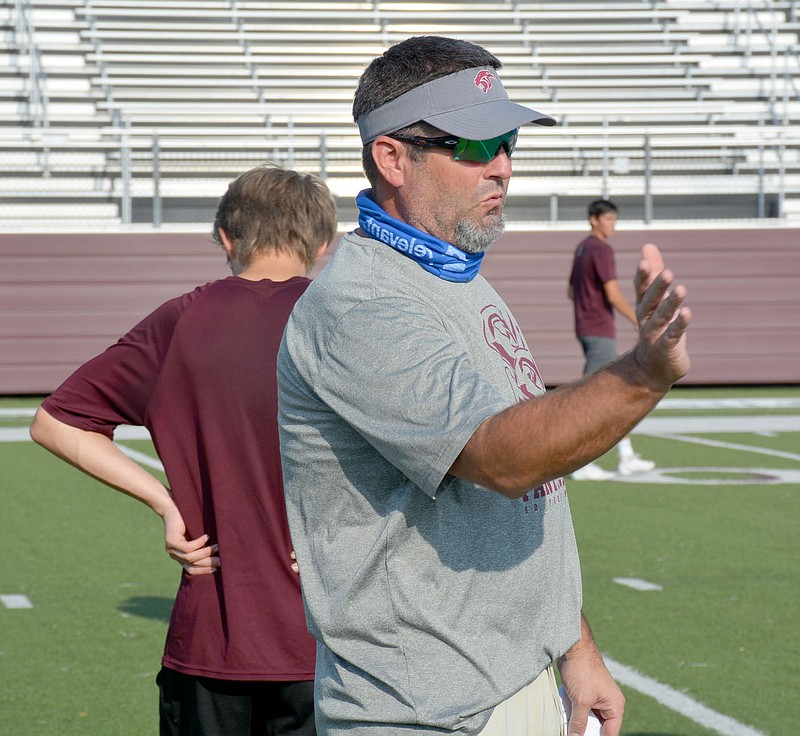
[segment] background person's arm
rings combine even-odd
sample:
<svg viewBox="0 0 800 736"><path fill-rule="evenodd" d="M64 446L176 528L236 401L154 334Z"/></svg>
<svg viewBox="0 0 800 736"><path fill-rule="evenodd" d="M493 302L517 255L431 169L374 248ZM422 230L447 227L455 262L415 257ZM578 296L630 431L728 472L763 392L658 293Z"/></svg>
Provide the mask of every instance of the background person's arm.
<svg viewBox="0 0 800 736"><path fill-rule="evenodd" d="M219 566L218 549L216 545L206 546L209 537L205 535L193 540L187 539L184 521L167 488L156 478L120 451L111 439L100 433L79 429L58 420L40 407L35 416L30 431L32 439L54 454L90 476L115 489L144 503L163 519L165 534L165 548L170 557L179 562L188 574L204 574L214 572Z"/></svg>
<svg viewBox="0 0 800 736"><path fill-rule="evenodd" d="M603 287L606 298L611 305L613 309L617 311L630 321L633 326L638 330L638 323L636 313L624 295L619 285L618 280L614 279L604 282Z"/></svg>
<svg viewBox="0 0 800 736"><path fill-rule="evenodd" d="M663 261L656 246L647 245L643 249L636 280L640 319L639 340L636 347L603 370L537 398L516 404L484 421L474 433L450 469L450 474L475 483L515 499L546 481L565 476L608 451L651 411L673 383L685 374L690 364L685 344L685 332L691 318L691 311L683 305L687 290L681 285L673 286L673 273L663 270Z"/></svg>

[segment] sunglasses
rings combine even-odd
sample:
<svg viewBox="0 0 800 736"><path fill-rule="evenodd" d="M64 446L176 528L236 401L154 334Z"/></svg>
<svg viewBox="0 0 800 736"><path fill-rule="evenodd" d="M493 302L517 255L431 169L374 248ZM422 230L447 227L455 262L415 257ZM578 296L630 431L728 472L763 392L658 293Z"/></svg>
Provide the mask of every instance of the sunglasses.
<svg viewBox="0 0 800 736"><path fill-rule="evenodd" d="M414 136L407 137L396 135L389 135L391 138L417 146L424 147L435 147L444 148L452 151L454 160L484 163L489 162L497 156L503 147L510 158L517 144L518 128L502 135L484 140L473 140L451 136L432 137Z"/></svg>

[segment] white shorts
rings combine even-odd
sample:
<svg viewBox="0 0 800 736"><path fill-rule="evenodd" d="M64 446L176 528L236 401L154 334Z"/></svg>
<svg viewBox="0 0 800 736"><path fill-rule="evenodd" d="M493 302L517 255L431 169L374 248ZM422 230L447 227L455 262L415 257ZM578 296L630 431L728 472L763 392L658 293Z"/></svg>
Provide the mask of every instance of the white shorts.
<svg viewBox="0 0 800 736"><path fill-rule="evenodd" d="M558 690L552 666L547 669L529 685L496 707L485 728L481 731L479 736L567 736L567 719Z"/></svg>

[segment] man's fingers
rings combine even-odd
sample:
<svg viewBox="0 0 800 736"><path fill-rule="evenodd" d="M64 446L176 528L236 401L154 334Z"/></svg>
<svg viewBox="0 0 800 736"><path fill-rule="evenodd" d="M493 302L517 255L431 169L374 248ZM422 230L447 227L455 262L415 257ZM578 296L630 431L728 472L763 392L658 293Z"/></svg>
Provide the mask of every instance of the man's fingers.
<svg viewBox="0 0 800 736"><path fill-rule="evenodd" d="M665 269L665 264L659 248L655 244L647 243L641 248L641 259L634 280L634 284L637 297L637 300L641 300L645 292L660 273L661 274Z"/></svg>
<svg viewBox="0 0 800 736"><path fill-rule="evenodd" d="M669 328L673 335L676 334L682 334L686 330L692 319L692 312L690 308L682 306L679 310L675 319L671 324Z"/></svg>
<svg viewBox="0 0 800 736"><path fill-rule="evenodd" d="M670 328L668 336L673 337L684 332L688 324L691 317L691 313L687 307L685 312L683 306L687 293L687 289L680 284L672 290L664 301L657 308L656 313L663 319L665 327Z"/></svg>
<svg viewBox="0 0 800 736"><path fill-rule="evenodd" d="M691 316L690 310L682 306L686 293L685 288L681 287L672 291L660 302L656 308L640 325L641 346L650 345L644 349L650 350L654 349L678 369L683 374L688 368L687 359L683 350L679 345L688 326ZM672 353L677 348L681 353Z"/></svg>
<svg viewBox="0 0 800 736"><path fill-rule="evenodd" d="M597 714L602 724L602 736L619 736L622 722L622 713L613 713L606 714L595 709L593 715L590 710L579 718L577 716L577 711L573 708L569 721L568 730L568 736L595 736L600 729L600 724L595 717ZM589 723L590 713L592 717L591 723Z"/></svg>
<svg viewBox="0 0 800 736"><path fill-rule="evenodd" d="M580 706L573 702L568 727L568 736L583 736L587 725L589 709Z"/></svg>
<svg viewBox="0 0 800 736"><path fill-rule="evenodd" d="M602 736L619 736L622 723L622 715L610 717L603 721L602 728Z"/></svg>
<svg viewBox="0 0 800 736"><path fill-rule="evenodd" d="M659 248L654 243L646 243L641 248L642 259L648 263L653 273L657 274L664 270L665 266L663 258Z"/></svg>
<svg viewBox="0 0 800 736"><path fill-rule="evenodd" d="M638 296L639 303L637 309L637 314L640 326L651 317L658 306L664 301L665 297L668 293L673 280L673 275L671 271L665 270L660 273L648 286L645 291Z"/></svg>
<svg viewBox="0 0 800 736"><path fill-rule="evenodd" d="M686 288L679 285L674 289L666 293L653 311L649 318L655 328L659 331L663 330L666 326L675 320L686 296Z"/></svg>

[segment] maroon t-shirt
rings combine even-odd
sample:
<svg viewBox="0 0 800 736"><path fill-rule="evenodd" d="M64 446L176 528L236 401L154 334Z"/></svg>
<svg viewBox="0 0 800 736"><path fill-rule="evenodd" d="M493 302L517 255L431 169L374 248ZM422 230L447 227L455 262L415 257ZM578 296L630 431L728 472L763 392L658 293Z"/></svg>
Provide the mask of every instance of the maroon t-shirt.
<svg viewBox="0 0 800 736"><path fill-rule="evenodd" d="M578 337L593 336L615 338L615 333L613 307L607 299L603 286L606 282L617 279L617 275L613 250L609 244L591 234L576 247L570 280L573 291L573 302L575 321L575 332Z"/></svg>
<svg viewBox="0 0 800 736"><path fill-rule="evenodd" d="M219 545L221 566L214 575L182 576L172 613L162 664L186 674L233 680L313 680L316 643L307 631L298 576L291 568L291 544L284 502L277 424L276 356L288 315L310 281L297 277L285 282L252 281L231 277L200 287L159 307L114 345L79 369L42 404L50 414L64 423L111 437L117 424L144 425L150 431L191 539L206 533Z"/></svg>

